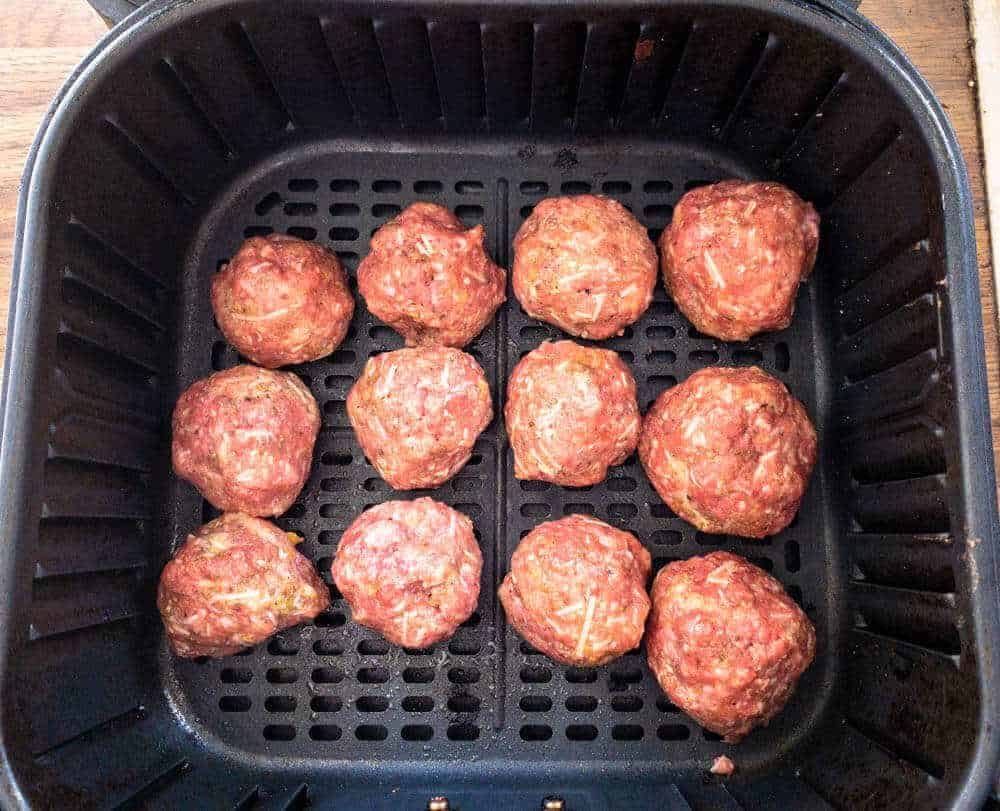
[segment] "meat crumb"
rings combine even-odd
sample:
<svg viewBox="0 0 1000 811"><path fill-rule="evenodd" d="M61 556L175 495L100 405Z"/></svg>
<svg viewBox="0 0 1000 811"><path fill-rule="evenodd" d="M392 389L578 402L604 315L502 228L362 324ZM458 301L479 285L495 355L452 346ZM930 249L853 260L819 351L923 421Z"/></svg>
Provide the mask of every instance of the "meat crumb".
<svg viewBox="0 0 1000 811"><path fill-rule="evenodd" d="M714 760L710 770L712 774L727 776L731 775L735 770L735 764L730 758L724 755L720 755Z"/></svg>

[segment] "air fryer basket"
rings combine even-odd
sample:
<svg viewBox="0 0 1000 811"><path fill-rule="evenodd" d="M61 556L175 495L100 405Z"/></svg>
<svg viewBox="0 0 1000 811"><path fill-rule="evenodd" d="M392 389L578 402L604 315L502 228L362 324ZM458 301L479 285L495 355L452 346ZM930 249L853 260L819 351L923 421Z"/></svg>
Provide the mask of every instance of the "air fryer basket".
<svg viewBox="0 0 1000 811"><path fill-rule="evenodd" d="M446 794L453 808L537 808L546 794L562 796L567 808L872 807L977 807L989 790L997 754L995 696L987 684L997 665L996 506L969 193L954 137L926 86L886 38L846 6L757 0L658 3L322 2L318 0L161 0L141 9L91 54L55 102L29 163L18 223L16 296L4 383L0 575L9 599L0 619L4 791L15 805L193 808L423 808L431 795ZM178 393L196 378L238 362L214 325L207 295L209 277L249 234L282 231L331 245L352 275L373 231L413 200L433 200L486 227L492 256L509 267L513 233L544 195L599 192L622 200L657 237L685 189L728 176L779 178L816 204L824 217L820 259L787 331L724 345L691 329L660 286L650 312L611 345L633 365L644 409L658 392L707 364L757 364L780 377L804 402L820 428L822 460L799 516L786 532L764 542L699 534L664 507L633 458L597 487L573 490L514 479L502 420L493 420L468 467L432 494L472 516L485 558L480 608L452 640L425 651L398 650L355 624L338 592L329 612L248 652L221 660L179 661L167 653L154 603L156 579L172 548L213 511L169 472L169 415ZM508 629L494 593L519 537L541 520L584 511L637 533L656 565L723 547L745 555L781 580L818 626L819 655L784 714L734 747L705 732L662 696L639 651L595 671L555 666ZM301 547L325 576L340 533L363 507L394 497L364 458L345 420L344 397L368 356L401 344L360 305L347 340L330 358L298 367L325 414L312 476L298 502L278 523L306 537ZM500 407L508 374L521 355L558 332L526 317L514 299L472 346ZM705 775L714 757L727 753L739 770L727 781Z"/></svg>

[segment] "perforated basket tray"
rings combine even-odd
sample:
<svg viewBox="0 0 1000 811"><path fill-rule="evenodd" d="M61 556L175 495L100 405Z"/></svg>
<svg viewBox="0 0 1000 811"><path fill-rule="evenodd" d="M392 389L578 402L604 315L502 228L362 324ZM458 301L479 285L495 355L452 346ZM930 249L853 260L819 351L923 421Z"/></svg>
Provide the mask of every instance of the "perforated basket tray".
<svg viewBox="0 0 1000 811"><path fill-rule="evenodd" d="M536 807L546 793L563 795L570 807L964 805L983 797L994 758L993 694L980 688L993 663L996 613L993 562L995 522L968 194L952 137L925 88L889 44L848 10L748 2L646 5L338 4L205 1L153 4L103 45L61 97L29 173L17 265L21 271L8 370L3 456L5 568L13 603L5 621L3 731L12 798L48 805L71 801L185 807L418 806L442 792L459 808ZM213 512L169 471L169 415L178 393L198 377L238 362L212 322L209 278L249 234L280 231L329 244L352 275L374 229L416 199L433 200L486 227L491 255L509 267L513 235L534 204L546 195L596 192L622 200L657 238L684 190L728 176L780 178L818 205L824 221L818 270L802 289L791 328L741 344L723 344L694 332L659 286L651 309L626 334L609 342L633 367L643 410L660 391L708 364L757 364L784 380L818 422L822 459L798 518L783 534L761 542L698 534L661 504L633 457L595 487L573 490L514 479L501 419L493 420L466 469L432 494L473 518L485 560L480 606L452 640L427 651L399 650L355 625L338 593L329 612L239 656L184 662L167 654L153 603L156 578L171 549ZM506 625L494 594L519 538L540 520L584 511L636 533L655 563L731 548L776 575L818 626L819 655L783 714L734 748L706 733L663 698L639 650L595 671L564 668L529 649ZM395 497L360 453L346 418L344 397L369 356L402 344L360 306L347 340L330 358L294 369L309 383L325 415L312 477L281 525L306 537L302 548L325 577L341 531L365 506ZM487 371L498 413L516 360L557 331L526 317L513 298L469 349ZM724 784L704 772L720 752L737 761L738 775Z"/></svg>

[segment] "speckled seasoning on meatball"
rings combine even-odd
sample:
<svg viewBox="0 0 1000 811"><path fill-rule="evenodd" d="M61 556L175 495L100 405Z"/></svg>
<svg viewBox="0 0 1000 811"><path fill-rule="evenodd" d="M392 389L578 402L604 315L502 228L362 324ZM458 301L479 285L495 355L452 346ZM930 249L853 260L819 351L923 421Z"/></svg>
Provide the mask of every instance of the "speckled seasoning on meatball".
<svg viewBox="0 0 1000 811"><path fill-rule="evenodd" d="M591 667L605 664L640 645L650 604L645 588L651 567L649 554L632 534L615 528L589 516L572 515L562 519L540 524L523 539L513 553L510 569L499 589L499 596L511 626L534 647L556 661L579 667Z"/></svg>
<svg viewBox="0 0 1000 811"><path fill-rule="evenodd" d="M615 200L590 195L543 199L519 229L514 241L515 257L512 272L513 291L528 316L556 325L569 334L595 340L602 340L620 334L645 312L651 302L657 274L657 253L645 229L626 208Z"/></svg>
<svg viewBox="0 0 1000 811"><path fill-rule="evenodd" d="M648 664L672 702L706 728L724 737L727 742L737 742L754 728L768 723L787 704L799 678L814 659L816 632L807 617L772 576L729 551L715 553L669 564L658 573L652 589L652 605L646 638Z"/></svg>
<svg viewBox="0 0 1000 811"><path fill-rule="evenodd" d="M263 641L276 632L313 618L330 604L329 591L308 559L295 549L301 538L293 533L286 533L270 522L238 513L226 513L191 534L162 572L158 592L158 605L170 645L176 654L183 657L208 656L226 656Z"/></svg>
<svg viewBox="0 0 1000 811"><path fill-rule="evenodd" d="M309 474L313 449L320 426L319 409L309 390L294 374L267 370L248 365L242 365L209 376L192 384L178 399L172 418L173 439L172 445L173 468L177 475L193 484L212 505L221 510L260 516L280 515L290 507L302 489Z"/></svg>
<svg viewBox="0 0 1000 811"><path fill-rule="evenodd" d="M398 490L436 487L451 478L470 458L475 441L492 419L492 403L484 371L472 357L459 349L448 347L417 347L382 353L370 359L347 397L348 415L365 455L389 485Z"/></svg>
<svg viewBox="0 0 1000 811"><path fill-rule="evenodd" d="M484 230L481 224L467 230L455 214L436 204L418 201L381 227L372 238L370 251L358 268L359 290L372 314L399 332L408 346L429 345L464 346L472 341L492 319L505 298L506 273L490 259L484 247Z"/></svg>
<svg viewBox="0 0 1000 811"><path fill-rule="evenodd" d="M288 235L275 234L249 238L212 280L211 301L218 326L226 338L242 355L260 366L272 368L315 360L330 354L345 338L354 309L354 301L338 258L323 247Z"/></svg>
<svg viewBox="0 0 1000 811"><path fill-rule="evenodd" d="M674 512L704 532L760 538L778 533L792 521L800 505L817 457L817 435L803 405L775 378L756 367L740 368L715 367L701 370L659 396L643 420L638 453L648 477L663 500Z"/></svg>
<svg viewBox="0 0 1000 811"><path fill-rule="evenodd" d="M409 648L427 647L451 636L461 624L471 616L477 605L483 559L468 517L448 506L427 497L411 501L388 501L363 512L343 534L332 565L333 580L351 608L354 621L376 631L392 643Z"/></svg>
<svg viewBox="0 0 1000 811"><path fill-rule="evenodd" d="M665 284L680 310L700 332L728 341L743 341L760 332L784 329L791 323L798 286L809 275L815 262L819 238L819 218L813 206L779 183L730 180L688 191L677 204L670 224L659 240Z"/></svg>
<svg viewBox="0 0 1000 811"><path fill-rule="evenodd" d="M569 340L543 344L524 357L516 366L509 380L505 410L506 425L513 451L515 476L520 479L535 479L573 487L588 486L604 480L609 467L623 463L636 448L640 428L635 379L625 362L613 351L578 345Z"/></svg>

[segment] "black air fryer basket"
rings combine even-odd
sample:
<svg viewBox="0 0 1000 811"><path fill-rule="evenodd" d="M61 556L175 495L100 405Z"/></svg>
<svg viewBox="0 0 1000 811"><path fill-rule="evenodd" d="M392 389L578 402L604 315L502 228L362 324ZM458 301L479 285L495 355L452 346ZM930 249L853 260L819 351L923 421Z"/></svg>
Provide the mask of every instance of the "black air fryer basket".
<svg viewBox="0 0 1000 811"><path fill-rule="evenodd" d="M837 0L677 0L673 2L337 2L317 0L174 0L147 5L109 34L61 91L28 163L19 217L3 417L0 657L3 792L12 807L70 807L423 809L436 794L458 809L536 809L551 795L567 809L864 808L978 808L989 793L997 758L997 517L970 196L955 137L925 83L886 37ZM820 256L789 329L741 344L718 343L692 329L660 286L649 312L609 345L633 366L644 409L660 391L708 364L757 364L783 380L817 420L822 459L796 522L765 542L701 534L670 513L632 459L596 487L573 490L515 479L501 419L481 437L469 466L432 494L473 518L486 561L478 610L451 640L428 651L400 650L354 624L338 592L329 611L237 657L183 661L168 655L154 601L156 580L173 547L213 512L169 471L169 417L178 393L195 379L238 362L214 325L207 294L210 277L248 235L283 231L331 246L352 276L374 230L416 199L442 202L468 224L483 222L494 259L509 268L513 233L545 195L597 192L622 200L657 237L684 190L728 176L778 178L815 203L823 218ZM734 747L705 732L664 698L639 651L595 671L561 667L525 646L506 624L494 593L519 537L541 520L585 511L636 533L660 565L719 548L735 550L778 577L818 627L818 656L784 713ZM278 523L306 537L301 547L326 577L341 530L366 506L394 497L359 450L346 419L344 397L368 356L401 344L360 305L347 340L330 358L298 367L325 415L312 475L298 502ZM557 330L527 318L513 298L469 349L486 369L498 407L513 364ZM738 767L725 781L706 770L724 752Z"/></svg>

